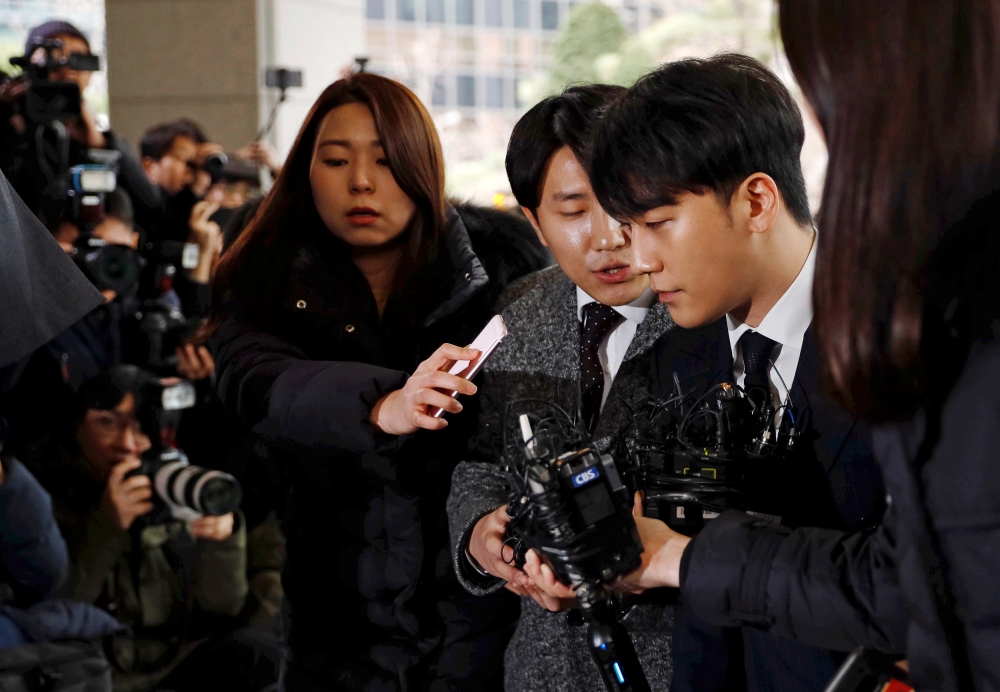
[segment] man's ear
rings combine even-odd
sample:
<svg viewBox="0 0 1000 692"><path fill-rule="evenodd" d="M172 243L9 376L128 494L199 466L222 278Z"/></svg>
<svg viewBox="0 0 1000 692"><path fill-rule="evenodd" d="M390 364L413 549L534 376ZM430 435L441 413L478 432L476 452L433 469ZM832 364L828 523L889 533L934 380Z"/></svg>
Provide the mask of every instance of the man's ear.
<svg viewBox="0 0 1000 692"><path fill-rule="evenodd" d="M754 173L745 180L735 194L733 202L740 217L744 219L749 231L761 233L769 231L777 217L782 203L780 194L776 184L772 178L764 173Z"/></svg>
<svg viewBox="0 0 1000 692"><path fill-rule="evenodd" d="M549 247L541 230L535 213L523 205L521 208L525 216L529 221L534 229L541 243L545 247Z"/></svg>
<svg viewBox="0 0 1000 692"><path fill-rule="evenodd" d="M148 156L144 156L141 161L142 165L144 171L148 177L152 177L155 164L157 163L155 160Z"/></svg>

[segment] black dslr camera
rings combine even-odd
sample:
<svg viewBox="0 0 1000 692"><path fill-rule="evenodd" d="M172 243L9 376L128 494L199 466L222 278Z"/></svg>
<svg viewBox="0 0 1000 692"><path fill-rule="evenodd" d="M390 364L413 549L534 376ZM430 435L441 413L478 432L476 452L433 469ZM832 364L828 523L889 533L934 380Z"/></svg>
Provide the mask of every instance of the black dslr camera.
<svg viewBox="0 0 1000 692"><path fill-rule="evenodd" d="M204 170L210 174L213 182L221 180L232 181L244 180L254 182L259 182L260 170L256 163L218 152L207 156L203 164Z"/></svg>
<svg viewBox="0 0 1000 692"><path fill-rule="evenodd" d="M62 48L62 41L55 39L46 39L32 46L25 55L10 59L11 64L22 68L30 86L25 95L26 116L34 123L49 123L59 120L74 120L81 116L82 97L77 84L53 81L49 79L50 72L67 66L76 71L98 71L100 67L99 58L93 55L74 54L58 59L53 57L53 51Z"/></svg>
<svg viewBox="0 0 1000 692"><path fill-rule="evenodd" d="M621 458L628 458L628 469L623 472L630 486L644 493L644 515L662 520L678 533L693 536L709 521L728 509L745 510L762 518L780 522L780 508L761 504L753 488L780 473L800 434L796 421L799 414L789 403L776 409L770 400L770 392L760 389L746 390L729 382L715 384L699 395L683 391L675 374L673 395L664 399L650 398L633 413L632 424L615 447Z"/></svg>
<svg viewBox="0 0 1000 692"><path fill-rule="evenodd" d="M175 349L188 341L201 324L200 319L188 319L177 307L162 299L148 299L142 302L140 309L127 317L122 325L125 359L130 362L143 363L145 367L161 375L168 375L175 372L178 362Z"/></svg>
<svg viewBox="0 0 1000 692"><path fill-rule="evenodd" d="M644 691L649 689L628 633L620 621L605 586L640 565L643 548L632 514L629 490L623 485L611 456L601 454L565 411L550 404L543 404L544 414L522 413L517 417L520 441L505 444L506 473L509 493L507 511L510 518L504 550L510 549L510 562L522 568L527 550L534 549L562 583L574 586L583 618L589 623L587 636L589 647L607 688L613 692ZM507 408L507 423L511 421L512 408Z"/></svg>
<svg viewBox="0 0 1000 692"><path fill-rule="evenodd" d="M109 244L92 236L94 228L105 220L105 197L116 190L117 178L113 165L91 163L73 166L57 176L46 188L42 217L53 228L63 220L72 222L80 232L70 255L75 263L99 290L113 290L122 295L137 286L145 262L135 250L126 246Z"/></svg>
<svg viewBox="0 0 1000 692"><path fill-rule="evenodd" d="M196 399L194 384L176 379L162 379L150 376L140 387L138 406L139 423L145 435L149 437L153 445L142 457L142 466L133 473L150 477L154 495L154 509L142 518L145 525L158 524L173 520L190 521L203 516L221 516L237 510L242 500L242 489L237 479L227 473L191 465L183 452L167 443L173 438L182 412L195 405Z"/></svg>

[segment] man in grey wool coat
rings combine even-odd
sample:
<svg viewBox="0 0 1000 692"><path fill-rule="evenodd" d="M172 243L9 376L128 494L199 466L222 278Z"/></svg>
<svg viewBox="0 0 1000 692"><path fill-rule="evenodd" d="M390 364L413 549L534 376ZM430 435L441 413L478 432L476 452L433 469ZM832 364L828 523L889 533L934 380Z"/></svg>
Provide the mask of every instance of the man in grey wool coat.
<svg viewBox="0 0 1000 692"><path fill-rule="evenodd" d="M628 404L639 402L649 389L650 353L655 342L674 325L666 308L656 301L645 277L632 271L629 231L609 217L597 202L584 167L592 134L604 108L624 90L619 87L593 85L572 88L533 107L515 126L505 163L513 192L558 265L525 277L507 288L498 305L510 334L480 374L482 415L467 457L454 471L448 507L454 562L460 582L472 594L485 595L505 587L523 597L520 619L505 656L505 689L512 692L532 690L602 692L605 688L585 641L586 629L570 611L571 604L543 595L519 569L505 563L501 555L507 518L505 485L502 469L504 410L509 403L530 398L550 402L577 413L603 452L629 421ZM674 590L658 590L630 598L624 619L652 690L667 692L671 681L671 638Z"/></svg>

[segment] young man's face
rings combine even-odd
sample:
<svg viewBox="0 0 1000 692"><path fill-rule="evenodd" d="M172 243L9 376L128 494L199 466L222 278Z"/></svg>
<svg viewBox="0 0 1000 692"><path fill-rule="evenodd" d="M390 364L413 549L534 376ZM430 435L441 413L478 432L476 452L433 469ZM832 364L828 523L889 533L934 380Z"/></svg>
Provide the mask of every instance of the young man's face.
<svg viewBox="0 0 1000 692"><path fill-rule="evenodd" d="M199 152L199 147L195 141L185 136L176 136L170 150L160 160L154 160L148 157L143 159L143 167L150 181L162 187L168 194L175 195L194 182L198 167L197 160Z"/></svg>
<svg viewBox="0 0 1000 692"><path fill-rule="evenodd" d="M669 309L673 319L680 327L693 328L707 324L750 303L754 269L750 256L751 233L747 227L746 220L724 208L713 193L700 194L684 193L677 200L677 205L654 208L630 222L635 270L649 275L652 287Z"/></svg>
<svg viewBox="0 0 1000 692"><path fill-rule="evenodd" d="M569 147L562 147L553 154L548 163L536 216L525 208L525 213L532 222L543 244L549 248L561 268L572 281L598 302L611 306L625 305L639 298L649 285L648 277L633 272L631 240L626 229L607 215L596 199L587 174Z"/></svg>

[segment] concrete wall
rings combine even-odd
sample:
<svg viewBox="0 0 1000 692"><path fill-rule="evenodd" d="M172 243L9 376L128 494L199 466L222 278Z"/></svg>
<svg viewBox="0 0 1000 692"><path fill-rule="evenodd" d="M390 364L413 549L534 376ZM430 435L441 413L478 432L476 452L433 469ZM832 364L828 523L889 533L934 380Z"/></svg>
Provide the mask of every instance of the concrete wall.
<svg viewBox="0 0 1000 692"><path fill-rule="evenodd" d="M350 66L356 56L364 55L366 45L365 22L365 0L259 0L264 12L270 11L270 21L265 21L265 36L264 61L269 65L304 70L303 89L289 89L287 101L281 106L271 141L282 155L287 153L310 107L325 87L337 79L344 68ZM265 101L272 104L275 94L268 94ZM267 112L262 112L262 119L266 119Z"/></svg>
<svg viewBox="0 0 1000 692"><path fill-rule="evenodd" d="M231 150L250 142L266 119L278 95L264 86L264 70L270 65L304 70L304 88L290 90L269 139L282 155L287 152L313 100L356 56L365 54L364 0L106 0L109 92L111 127L135 145L144 130L159 122L182 116L192 117L204 127L209 137Z"/></svg>
<svg viewBox="0 0 1000 692"><path fill-rule="evenodd" d="M110 125L135 146L144 130L157 123L183 116L193 118L204 127L209 137L230 149L242 146L255 136L259 124L257 15L256 0L106 0Z"/></svg>

